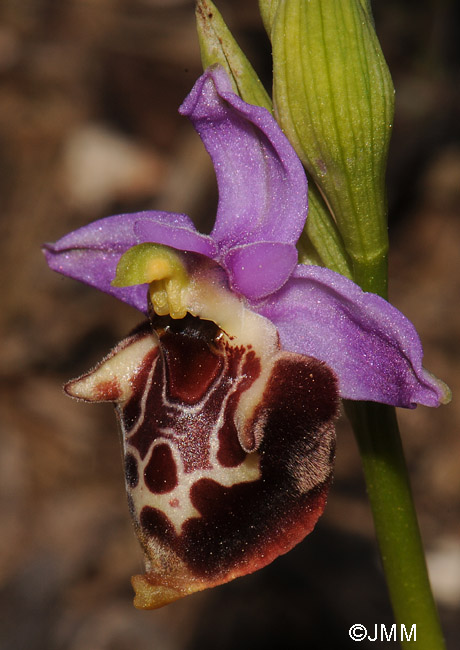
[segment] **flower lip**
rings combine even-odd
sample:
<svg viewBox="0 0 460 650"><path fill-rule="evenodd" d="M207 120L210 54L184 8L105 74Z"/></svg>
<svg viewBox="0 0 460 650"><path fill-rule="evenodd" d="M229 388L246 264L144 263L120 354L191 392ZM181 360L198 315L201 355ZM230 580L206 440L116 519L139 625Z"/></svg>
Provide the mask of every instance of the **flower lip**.
<svg viewBox="0 0 460 650"><path fill-rule="evenodd" d="M276 330L270 322L246 308L246 326L234 337L190 315L177 321L156 317L154 333L150 324L131 335L90 372L66 385L67 394L89 402L112 401L116 406L123 446L126 484L135 530L145 554L146 575L134 578L135 606L154 609L195 591L215 586L261 568L296 545L311 531L324 508L331 477L335 443L334 422L338 407L337 383L331 370L315 359L281 350ZM254 329L248 339L248 328Z"/></svg>

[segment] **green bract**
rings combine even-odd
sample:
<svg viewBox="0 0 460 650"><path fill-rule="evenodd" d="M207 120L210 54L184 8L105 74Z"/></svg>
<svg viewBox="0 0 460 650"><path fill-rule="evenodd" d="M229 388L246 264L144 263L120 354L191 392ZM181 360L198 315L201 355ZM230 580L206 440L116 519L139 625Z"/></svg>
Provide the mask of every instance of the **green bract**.
<svg viewBox="0 0 460 650"><path fill-rule="evenodd" d="M228 74L235 92L248 103L261 106L272 112L272 102L252 66L236 42L218 10L210 0L198 0L196 6L197 29L199 40L203 69L207 68L216 63L222 65Z"/></svg>
<svg viewBox="0 0 460 650"><path fill-rule="evenodd" d="M271 27L273 20L277 7L279 0L259 0L259 8L260 12L266 31L270 36Z"/></svg>
<svg viewBox="0 0 460 650"><path fill-rule="evenodd" d="M352 263L354 278L366 289L386 294L386 258L388 245L384 180L386 160L393 116L393 85L375 33L368 4L365 0L274 0L263 9L271 21L270 35L272 40L274 69L274 102L277 119L322 193L338 226ZM275 3L277 12L271 13Z"/></svg>
<svg viewBox="0 0 460 650"><path fill-rule="evenodd" d="M308 219L297 245L299 253L299 262L303 264L311 264L327 267L351 279L353 274L350 259L345 249L342 237L317 187L310 180L309 184L308 209Z"/></svg>

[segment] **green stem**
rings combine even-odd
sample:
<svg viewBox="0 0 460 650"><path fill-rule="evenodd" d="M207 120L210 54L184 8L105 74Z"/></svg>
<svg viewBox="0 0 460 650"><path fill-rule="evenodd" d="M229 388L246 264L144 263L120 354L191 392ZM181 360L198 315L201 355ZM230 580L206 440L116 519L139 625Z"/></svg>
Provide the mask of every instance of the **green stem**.
<svg viewBox="0 0 460 650"><path fill-rule="evenodd" d="M360 260L351 256L353 268L353 278L356 283L360 285L363 290L368 292L377 293L387 300L388 288L388 262L386 250L375 255L373 259Z"/></svg>
<svg viewBox="0 0 460 650"><path fill-rule="evenodd" d="M355 433L361 454L368 494L372 509L376 531L391 601L397 625L398 638L403 623L409 636L412 625L416 624L416 642L403 640L401 646L406 647L415 647L419 650L443 650L445 646L427 572L425 558L394 408L382 404L366 402L346 402L345 407Z"/></svg>

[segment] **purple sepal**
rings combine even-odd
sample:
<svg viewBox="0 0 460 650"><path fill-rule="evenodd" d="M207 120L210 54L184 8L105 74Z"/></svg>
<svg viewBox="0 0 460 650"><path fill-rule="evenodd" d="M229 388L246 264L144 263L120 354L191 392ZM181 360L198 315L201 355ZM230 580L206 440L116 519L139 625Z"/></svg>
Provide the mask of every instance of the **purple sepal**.
<svg viewBox="0 0 460 650"><path fill-rule="evenodd" d="M180 108L180 113L189 117L202 140L213 161L219 189L219 202L216 220L211 236L222 251L251 242L278 242L295 244L303 229L307 213L307 180L301 163L289 142L274 119L266 109L248 104L233 93L230 82L223 68L211 67L202 75Z"/></svg>
<svg viewBox="0 0 460 650"><path fill-rule="evenodd" d="M253 306L257 312L270 319L277 327L284 348L320 359L330 366L339 377L339 390L342 398L373 401L412 408L418 403L428 406L437 406L448 399L448 388L422 367L423 352L420 340L414 327L405 316L389 303L377 295L363 292L357 284L326 268L299 265L283 288L268 299Z"/></svg>
<svg viewBox="0 0 460 650"><path fill-rule="evenodd" d="M70 233L53 244L45 244L43 251L51 269L78 280L116 297L146 314L148 313L147 300L147 285L122 288L111 287L111 283L115 276L116 268L121 255L135 245L149 241L167 245L180 250L197 252L211 257L216 248L210 238L197 232L192 222L186 215L150 211L131 214L119 215L99 220Z"/></svg>

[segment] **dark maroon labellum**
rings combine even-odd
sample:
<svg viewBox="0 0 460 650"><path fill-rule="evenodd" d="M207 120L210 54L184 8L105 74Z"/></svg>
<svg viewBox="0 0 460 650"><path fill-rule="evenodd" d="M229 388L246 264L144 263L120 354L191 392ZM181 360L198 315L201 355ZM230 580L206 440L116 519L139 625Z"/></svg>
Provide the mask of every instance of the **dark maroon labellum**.
<svg viewBox="0 0 460 650"><path fill-rule="evenodd" d="M330 480L335 441L333 424L338 404L336 380L329 368L315 359L279 350L265 362L253 346L238 344L213 324L189 316L176 322L168 317L155 318L156 334L147 325L124 342L92 373L68 386L69 393L91 400L115 400L124 438L126 484L138 536L145 552L147 573L132 580L137 593L135 605L153 608L192 592L256 570L292 548L311 531L323 509ZM132 351L130 378L120 378L117 363L120 354L128 355Z"/></svg>

